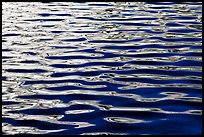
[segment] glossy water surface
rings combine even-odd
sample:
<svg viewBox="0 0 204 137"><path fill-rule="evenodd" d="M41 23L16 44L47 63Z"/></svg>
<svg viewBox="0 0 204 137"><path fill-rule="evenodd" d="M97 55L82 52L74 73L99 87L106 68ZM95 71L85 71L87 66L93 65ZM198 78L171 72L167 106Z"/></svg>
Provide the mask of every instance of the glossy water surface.
<svg viewBox="0 0 204 137"><path fill-rule="evenodd" d="M38 134L81 135L89 134L94 135L108 134L129 135L186 134L201 134L202 100L202 31L202 2L185 2L181 3L169 2L159 3L145 2L103 2L91 3L55 2L51 3L29 2L18 3L14 2L3 2L2 19L2 100L2 129L4 134Z"/></svg>

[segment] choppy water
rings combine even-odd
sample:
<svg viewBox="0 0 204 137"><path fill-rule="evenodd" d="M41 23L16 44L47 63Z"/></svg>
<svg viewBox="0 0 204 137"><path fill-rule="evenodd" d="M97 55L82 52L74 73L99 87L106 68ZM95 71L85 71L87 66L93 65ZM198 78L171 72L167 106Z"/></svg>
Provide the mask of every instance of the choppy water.
<svg viewBox="0 0 204 137"><path fill-rule="evenodd" d="M12 2L4 3L2 13L2 93L2 129L4 134L72 134L76 135L87 134L122 134L131 135L148 134L152 135L159 134L201 134L202 74L202 2L189 2L177 3L173 2L161 3L128 2L96 3L52 3Z"/></svg>

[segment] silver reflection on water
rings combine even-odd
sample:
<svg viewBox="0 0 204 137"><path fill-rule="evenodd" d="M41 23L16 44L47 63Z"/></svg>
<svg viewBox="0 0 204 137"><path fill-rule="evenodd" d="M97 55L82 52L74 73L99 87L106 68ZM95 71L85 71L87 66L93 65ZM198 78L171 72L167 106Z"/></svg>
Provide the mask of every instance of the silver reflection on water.
<svg viewBox="0 0 204 137"><path fill-rule="evenodd" d="M2 2L2 130L4 134L42 134L77 135L134 135L177 134L182 135L191 134L195 135L201 134L202 96L202 2L86 2L18 2Z"/></svg>

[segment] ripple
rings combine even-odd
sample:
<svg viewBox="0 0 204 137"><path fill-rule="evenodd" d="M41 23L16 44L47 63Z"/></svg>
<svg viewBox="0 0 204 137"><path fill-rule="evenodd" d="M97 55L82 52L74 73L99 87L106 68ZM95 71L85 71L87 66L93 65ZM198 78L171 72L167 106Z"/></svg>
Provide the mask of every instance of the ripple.
<svg viewBox="0 0 204 137"><path fill-rule="evenodd" d="M41 69L32 69L34 70L30 69L8 69L5 71L10 72L23 73L43 73L48 71Z"/></svg>
<svg viewBox="0 0 204 137"><path fill-rule="evenodd" d="M13 36L19 36L21 34L2 34L2 37L6 37Z"/></svg>
<svg viewBox="0 0 204 137"><path fill-rule="evenodd" d="M145 122L143 120L139 120L127 118L111 117L107 118L104 119L110 122L123 123L130 123L128 124L135 123L140 123Z"/></svg>
<svg viewBox="0 0 204 137"><path fill-rule="evenodd" d="M22 3L12 2L2 2L2 131L4 135L28 134L61 135L188 135L201 135L202 131L202 26L202 2L96 2L26 2Z"/></svg>
<svg viewBox="0 0 204 137"><path fill-rule="evenodd" d="M63 21L65 19L25 19L27 20L23 20L26 21Z"/></svg>
<svg viewBox="0 0 204 137"><path fill-rule="evenodd" d="M80 38L76 39L62 39L62 41L69 42L73 42L82 41L86 41L86 38Z"/></svg>

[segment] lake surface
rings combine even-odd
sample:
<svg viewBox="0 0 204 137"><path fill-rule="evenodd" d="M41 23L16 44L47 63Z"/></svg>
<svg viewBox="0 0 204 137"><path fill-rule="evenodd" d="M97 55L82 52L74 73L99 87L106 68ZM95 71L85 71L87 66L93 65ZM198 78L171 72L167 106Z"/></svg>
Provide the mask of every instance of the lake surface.
<svg viewBox="0 0 204 137"><path fill-rule="evenodd" d="M202 2L184 2L180 3L172 2L159 3L145 2L120 2L88 3L58 2L54 3L26 2L3 2L2 19L2 109L2 130L4 134L44 134L67 135L109 135L113 134L122 135L184 135L188 134L201 135L202 116Z"/></svg>

